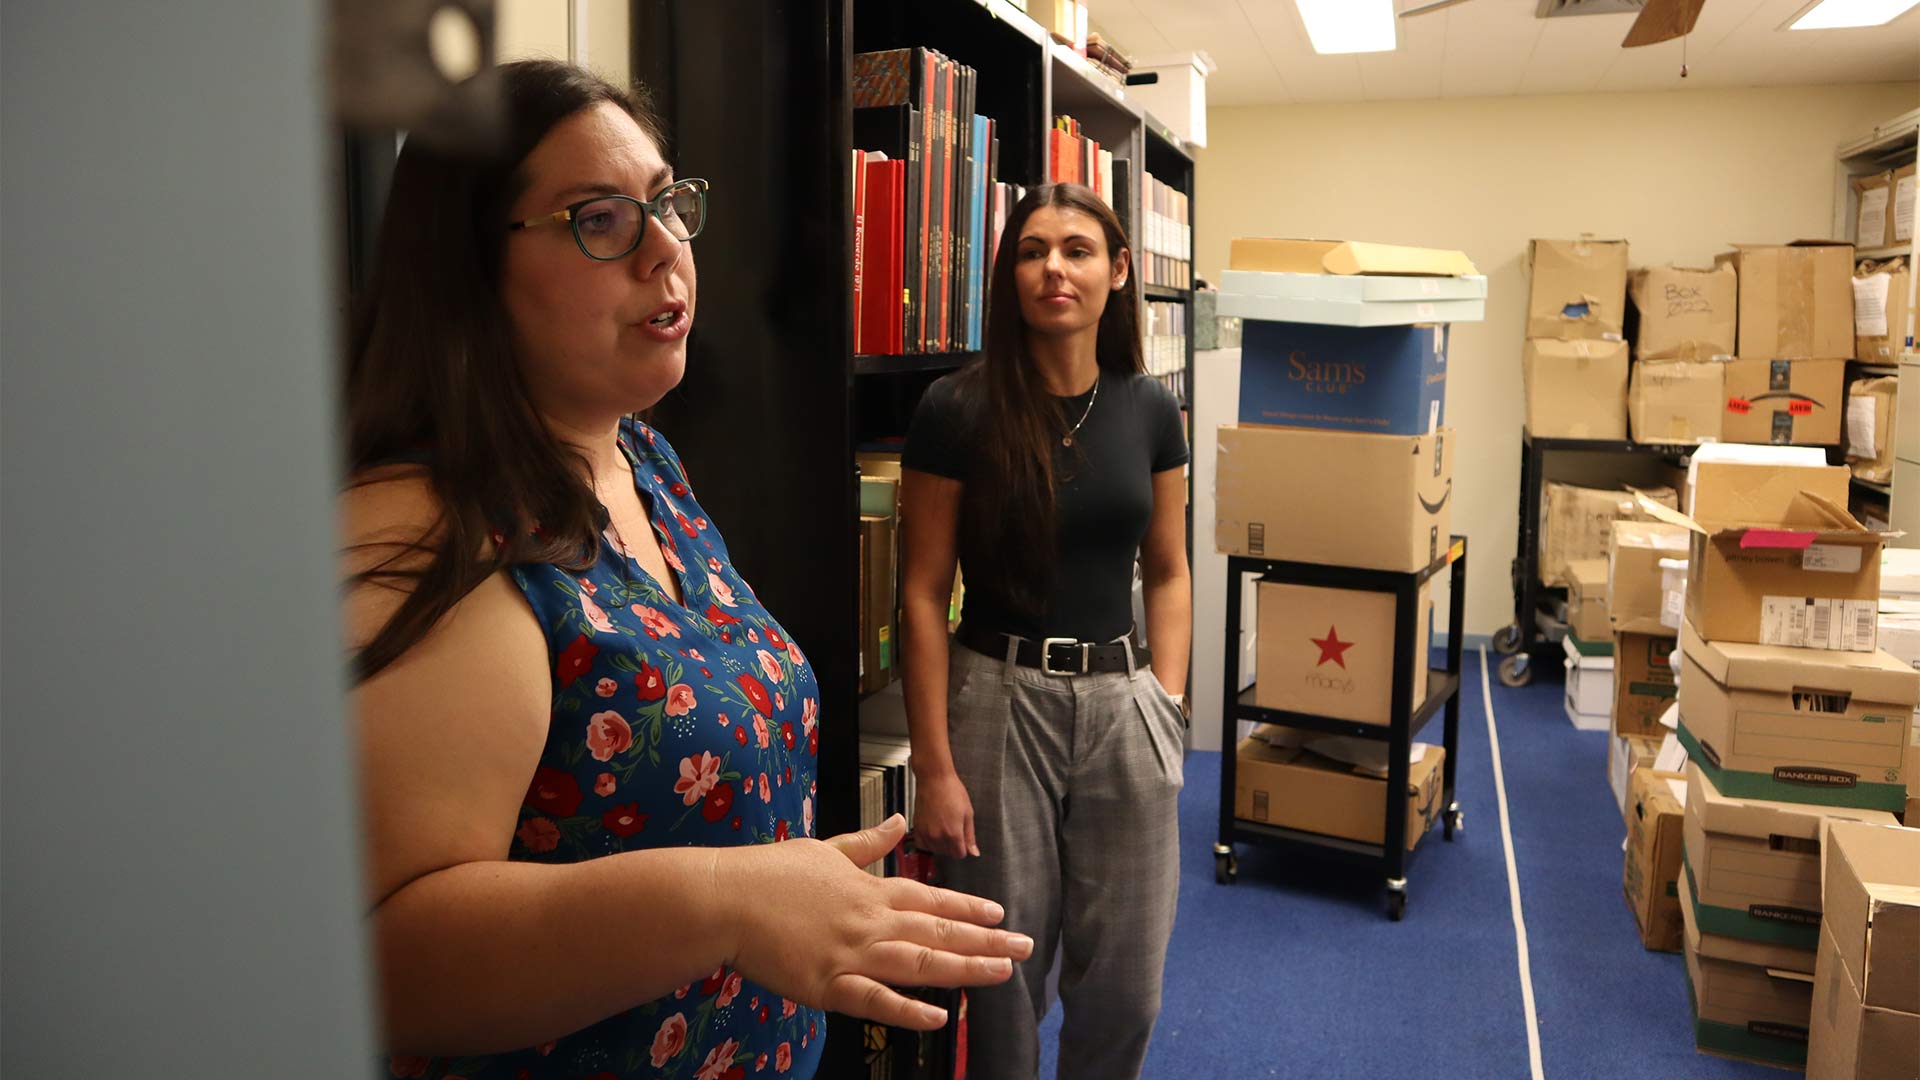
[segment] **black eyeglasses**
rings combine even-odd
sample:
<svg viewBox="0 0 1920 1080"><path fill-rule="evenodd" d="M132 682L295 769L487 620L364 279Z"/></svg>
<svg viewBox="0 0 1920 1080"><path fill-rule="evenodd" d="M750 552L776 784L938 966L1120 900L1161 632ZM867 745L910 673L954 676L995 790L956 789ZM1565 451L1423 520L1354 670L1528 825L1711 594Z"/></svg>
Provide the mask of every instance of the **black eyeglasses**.
<svg viewBox="0 0 1920 1080"><path fill-rule="evenodd" d="M644 236L648 219L658 219L670 235L683 242L692 241L704 228L709 185L705 179L691 178L674 182L649 201L622 195L600 196L577 202L556 213L508 224L509 232L555 223L569 223L580 250L591 259L602 261L620 260L637 248Z"/></svg>

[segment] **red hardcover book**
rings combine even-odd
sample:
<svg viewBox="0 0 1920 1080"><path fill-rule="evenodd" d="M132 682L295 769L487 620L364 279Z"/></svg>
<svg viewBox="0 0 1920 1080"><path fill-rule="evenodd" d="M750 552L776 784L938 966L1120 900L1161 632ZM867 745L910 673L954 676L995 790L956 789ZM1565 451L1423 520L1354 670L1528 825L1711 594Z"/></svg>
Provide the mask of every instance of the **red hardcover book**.
<svg viewBox="0 0 1920 1080"><path fill-rule="evenodd" d="M852 327L853 351L857 354L867 351L863 333L865 296L865 265L864 254L867 237L866 219L867 181L866 153L856 148L851 155L853 240L852 261L853 288Z"/></svg>
<svg viewBox="0 0 1920 1080"><path fill-rule="evenodd" d="M863 251L866 288L862 304L860 334L864 352L898 354L904 350L902 331L904 310L904 218L905 162L888 161L869 162L865 168L867 242Z"/></svg>

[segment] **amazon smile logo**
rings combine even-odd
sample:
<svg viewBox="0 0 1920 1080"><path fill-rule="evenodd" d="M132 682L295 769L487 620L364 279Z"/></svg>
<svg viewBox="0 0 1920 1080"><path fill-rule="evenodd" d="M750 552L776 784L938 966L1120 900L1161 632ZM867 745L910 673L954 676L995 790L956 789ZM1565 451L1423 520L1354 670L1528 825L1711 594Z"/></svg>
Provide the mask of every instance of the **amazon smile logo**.
<svg viewBox="0 0 1920 1080"><path fill-rule="evenodd" d="M1448 480L1445 490L1437 501L1430 502L1424 495L1415 494L1418 502L1428 515L1437 515L1445 506L1451 494L1451 480Z"/></svg>

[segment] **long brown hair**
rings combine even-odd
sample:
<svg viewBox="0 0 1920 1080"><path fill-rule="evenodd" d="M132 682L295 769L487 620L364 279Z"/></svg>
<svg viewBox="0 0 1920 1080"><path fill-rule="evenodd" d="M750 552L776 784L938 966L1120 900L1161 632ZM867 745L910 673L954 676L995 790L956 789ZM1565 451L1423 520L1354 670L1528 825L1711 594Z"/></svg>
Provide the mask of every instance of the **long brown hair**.
<svg viewBox="0 0 1920 1080"><path fill-rule="evenodd" d="M969 558L968 577L1032 617L1043 615L1055 574L1055 451L1069 424L1059 400L1050 394L1027 349L1027 326L1022 315L1015 273L1020 236L1030 216L1045 206L1081 212L1101 224L1110 260L1131 249L1118 216L1090 187L1056 182L1035 187L1012 209L996 254L991 278L983 359L961 374L962 389L980 411L984 469L964 489L961 530ZM1097 328L1096 359L1100 371L1128 375L1145 372L1138 317L1137 272L1130 270L1124 285L1109 296Z"/></svg>
<svg viewBox="0 0 1920 1080"><path fill-rule="evenodd" d="M364 485L366 471L400 461L421 461L439 505L439 518L420 540L399 544L391 557L354 576L352 584L376 583L410 593L388 621L352 659L356 682L375 675L417 643L450 609L495 571L516 563L551 563L577 569L592 563L603 512L587 481L584 458L552 437L532 406L515 360L499 286L508 211L529 183L520 166L536 146L560 121L605 101L626 111L666 152L659 126L642 91L625 91L580 68L554 61L521 61L499 68L505 114L502 138L483 151L448 152L409 138L398 157L379 238L376 268L356 313L345 377L349 475Z"/></svg>

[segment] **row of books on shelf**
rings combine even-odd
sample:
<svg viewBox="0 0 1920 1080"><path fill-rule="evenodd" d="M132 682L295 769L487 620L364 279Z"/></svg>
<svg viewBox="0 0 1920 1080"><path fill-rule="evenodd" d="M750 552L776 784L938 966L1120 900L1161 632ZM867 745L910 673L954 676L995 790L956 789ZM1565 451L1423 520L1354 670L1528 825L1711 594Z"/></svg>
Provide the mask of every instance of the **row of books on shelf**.
<svg viewBox="0 0 1920 1080"><path fill-rule="evenodd" d="M1178 399L1186 400L1185 384L1187 363L1188 307L1183 302L1150 301L1146 304L1147 320L1143 335L1143 354L1148 373L1166 384Z"/></svg>
<svg viewBox="0 0 1920 1080"><path fill-rule="evenodd" d="M1116 198L1116 184L1124 184L1128 175L1126 159L1120 157L1117 171L1115 154L1081 132L1080 122L1067 114L1054 117L1053 127L1048 134L1049 176L1056 182L1080 184L1090 188L1111 207L1128 205L1125 197Z"/></svg>
<svg viewBox="0 0 1920 1080"><path fill-rule="evenodd" d="M919 47L857 54L853 61L854 151L853 172L855 353L890 354L978 350L983 340L986 288L1002 223L1025 190L998 182L1000 151L997 121L975 113L979 73L931 49Z"/></svg>
<svg viewBox="0 0 1920 1080"><path fill-rule="evenodd" d="M1189 290L1192 286L1192 230L1190 225L1191 201L1190 196L1146 173L1143 196L1143 236L1140 242L1146 253L1141 268L1144 284Z"/></svg>

